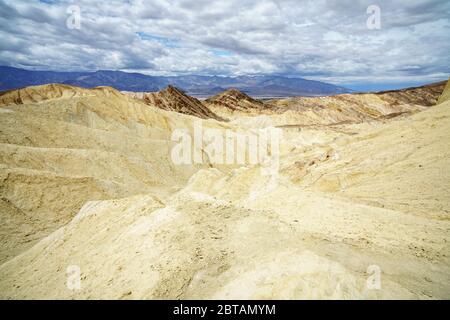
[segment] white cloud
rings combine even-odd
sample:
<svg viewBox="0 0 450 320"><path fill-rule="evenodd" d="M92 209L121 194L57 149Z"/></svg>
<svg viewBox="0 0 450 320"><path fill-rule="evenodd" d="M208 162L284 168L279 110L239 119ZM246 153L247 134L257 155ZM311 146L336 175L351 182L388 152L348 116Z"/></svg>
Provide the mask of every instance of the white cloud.
<svg viewBox="0 0 450 320"><path fill-rule="evenodd" d="M382 30L368 30L366 26L367 8L373 1L337 0L300 1L296 0L264 1L159 0L111 1L68 0L40 1L0 0L0 64L20 67L59 70L113 69L144 72L148 74L175 74L184 73L233 75L255 73L280 73L333 82L337 84L367 81L419 82L425 79L432 81L444 78L450 73L450 4L447 0L376 1L381 10ZM81 30L71 30L66 27L68 5L78 5L81 9Z"/></svg>

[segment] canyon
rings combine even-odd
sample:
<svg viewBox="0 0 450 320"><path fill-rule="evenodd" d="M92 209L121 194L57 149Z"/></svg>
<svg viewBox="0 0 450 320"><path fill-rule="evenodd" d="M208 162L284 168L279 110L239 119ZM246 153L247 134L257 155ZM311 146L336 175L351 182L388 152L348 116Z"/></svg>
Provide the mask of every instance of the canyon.
<svg viewBox="0 0 450 320"><path fill-rule="evenodd" d="M421 87L377 93L348 93L322 97L295 97L280 99L258 100L236 89L230 89L201 101L172 86L157 92L122 92L111 87L82 88L66 84L31 86L0 93L0 243L0 299L408 299L448 299L450 292L450 191L447 186L450 179L450 84L442 82ZM192 144L192 151L201 156L202 162L174 163L172 153L177 144L172 135L179 129L193 137L199 122L204 130L252 134L271 129L281 130L276 174L266 168L264 163L245 161L215 162L204 144ZM74 266L79 270L79 288L67 286L68 275ZM368 286L368 280L372 278L376 269L376 286ZM237 155L240 146L232 143Z"/></svg>

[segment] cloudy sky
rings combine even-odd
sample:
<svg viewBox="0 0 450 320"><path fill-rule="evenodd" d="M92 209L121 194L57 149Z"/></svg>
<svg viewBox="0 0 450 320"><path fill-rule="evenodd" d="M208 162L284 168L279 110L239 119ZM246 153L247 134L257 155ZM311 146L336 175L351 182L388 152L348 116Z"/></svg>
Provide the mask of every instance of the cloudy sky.
<svg viewBox="0 0 450 320"><path fill-rule="evenodd" d="M0 0L0 64L30 69L72 71L107 69L140 72L153 75L201 74L212 75L279 74L325 81L354 88L376 86L398 86L431 82L448 78L450 74L450 0L361 1L355 0L309 0L219 0L115 0L103 1L81 0ZM368 8L372 4L380 9L380 29L374 29L374 11ZM80 19L75 11L80 9Z"/></svg>

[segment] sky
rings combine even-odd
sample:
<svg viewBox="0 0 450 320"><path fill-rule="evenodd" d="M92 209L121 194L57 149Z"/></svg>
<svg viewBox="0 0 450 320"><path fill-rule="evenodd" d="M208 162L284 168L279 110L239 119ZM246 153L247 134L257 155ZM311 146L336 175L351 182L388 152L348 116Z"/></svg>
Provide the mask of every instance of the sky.
<svg viewBox="0 0 450 320"><path fill-rule="evenodd" d="M0 0L0 65L37 70L70 71L118 70L155 75L182 75L186 74L235 76L240 75L275 74L323 81L356 89L387 89L427 83L447 79L450 74L450 0L369 1L347 0L258 0L113 0L105 1L79 0Z"/></svg>

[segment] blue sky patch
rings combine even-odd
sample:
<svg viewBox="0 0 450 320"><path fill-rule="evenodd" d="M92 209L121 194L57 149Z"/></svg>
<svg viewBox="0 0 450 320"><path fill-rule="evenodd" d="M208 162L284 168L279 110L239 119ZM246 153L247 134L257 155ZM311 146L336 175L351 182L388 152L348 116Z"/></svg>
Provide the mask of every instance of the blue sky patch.
<svg viewBox="0 0 450 320"><path fill-rule="evenodd" d="M223 50L212 49L214 50L209 51L214 55L220 57L226 57L234 55L229 51Z"/></svg>
<svg viewBox="0 0 450 320"><path fill-rule="evenodd" d="M141 39L147 41L152 41L160 43L170 48L177 48L181 47L181 43L180 40L161 36L153 35L148 33L142 32L137 32L137 34L140 38Z"/></svg>

